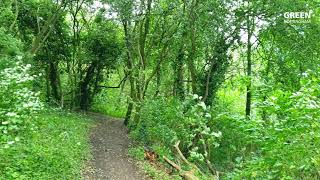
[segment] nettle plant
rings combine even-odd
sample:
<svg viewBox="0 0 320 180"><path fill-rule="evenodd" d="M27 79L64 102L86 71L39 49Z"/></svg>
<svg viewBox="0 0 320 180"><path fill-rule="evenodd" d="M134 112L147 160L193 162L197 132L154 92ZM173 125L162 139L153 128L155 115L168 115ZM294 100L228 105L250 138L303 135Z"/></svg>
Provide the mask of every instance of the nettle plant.
<svg viewBox="0 0 320 180"><path fill-rule="evenodd" d="M40 75L30 75L29 70L30 72L31 64L24 64L18 59L14 66L3 69L0 73L0 147L8 148L12 145L17 141L19 141L18 132L23 129L26 125L26 120L29 115L41 109L43 105L41 103L39 99L39 92L35 92L31 90L31 82ZM16 58L21 59L21 57Z"/></svg>

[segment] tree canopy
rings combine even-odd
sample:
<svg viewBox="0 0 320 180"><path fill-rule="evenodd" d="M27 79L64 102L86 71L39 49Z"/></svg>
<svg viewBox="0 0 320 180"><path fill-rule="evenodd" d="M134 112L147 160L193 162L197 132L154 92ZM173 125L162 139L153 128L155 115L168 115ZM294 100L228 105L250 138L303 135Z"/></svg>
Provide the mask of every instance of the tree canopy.
<svg viewBox="0 0 320 180"><path fill-rule="evenodd" d="M278 1L262 0L251 1L243 0L183 0L179 1L161 0L1 0L0 11L0 146L8 148L22 130L30 125L25 119L45 107L55 107L68 110L97 111L122 117L133 138L145 146L153 147L162 156L160 161L168 166L173 166L185 178L191 176L207 179L217 178L246 179L319 179L320 165L319 147L320 103L320 40L319 35L320 31L319 0ZM309 16L297 17L287 17L283 14L291 12L305 13ZM174 165L174 161L178 163L181 169Z"/></svg>

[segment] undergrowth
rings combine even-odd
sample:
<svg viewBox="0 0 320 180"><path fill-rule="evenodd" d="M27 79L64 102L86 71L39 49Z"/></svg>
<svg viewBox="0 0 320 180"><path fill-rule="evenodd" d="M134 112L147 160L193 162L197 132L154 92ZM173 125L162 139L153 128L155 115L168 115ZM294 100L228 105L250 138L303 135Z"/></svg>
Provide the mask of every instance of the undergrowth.
<svg viewBox="0 0 320 180"><path fill-rule="evenodd" d="M130 156L138 161L138 166L150 177L155 180L181 180L180 176L176 174L172 175L167 174L163 168L156 167L160 165L160 164L153 163L153 164L148 161L143 158L145 158L144 154L145 152L143 146L136 145L135 147L131 147L128 152L129 156Z"/></svg>
<svg viewBox="0 0 320 180"><path fill-rule="evenodd" d="M95 97L94 102L92 105L91 110L92 111L104 114L110 116L120 118L124 118L127 109L126 108L126 98L116 89L117 90L112 89L109 89L105 90L101 93Z"/></svg>
<svg viewBox="0 0 320 180"><path fill-rule="evenodd" d="M47 110L41 112L38 114L28 118L29 125L24 130L19 132L19 141L6 148L0 148L0 180L27 179L81 179L80 175L81 169L85 161L89 156L88 131L91 121L77 114L60 111Z"/></svg>
<svg viewBox="0 0 320 180"><path fill-rule="evenodd" d="M148 147L157 146L161 148L153 151L157 153L168 148L167 156L176 153L173 144L179 140L182 142L179 147L188 160L198 166L200 170L206 174L210 174L206 161L209 160L214 170L220 172L221 179L319 179L320 175L319 137L319 114L319 76L309 72L308 77L301 79L302 87L296 92L281 90L272 90L271 96L255 105L254 116L250 119L244 117L234 101L241 101L237 99L227 99L223 97L224 101L217 99L215 107L207 107L203 104L187 99L183 102L167 98L160 98L146 101L141 109L139 121L132 125L131 137ZM178 157L172 155L170 159L176 162L181 162ZM230 106L225 106L226 102Z"/></svg>

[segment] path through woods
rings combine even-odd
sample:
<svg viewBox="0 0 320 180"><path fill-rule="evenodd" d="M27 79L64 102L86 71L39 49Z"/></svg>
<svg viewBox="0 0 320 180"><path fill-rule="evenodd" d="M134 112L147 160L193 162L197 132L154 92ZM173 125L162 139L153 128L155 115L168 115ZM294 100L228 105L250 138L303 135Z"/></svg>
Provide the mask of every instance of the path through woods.
<svg viewBox="0 0 320 180"><path fill-rule="evenodd" d="M84 171L83 175L84 179L89 180L142 180L147 179L144 174L138 169L134 160L128 157L128 148L130 144L127 134L127 130L125 126L123 126L123 120L107 117L103 115L95 113L90 113L89 116L96 120L96 126L91 130L90 137L90 143L91 145L93 158L91 160Z"/></svg>

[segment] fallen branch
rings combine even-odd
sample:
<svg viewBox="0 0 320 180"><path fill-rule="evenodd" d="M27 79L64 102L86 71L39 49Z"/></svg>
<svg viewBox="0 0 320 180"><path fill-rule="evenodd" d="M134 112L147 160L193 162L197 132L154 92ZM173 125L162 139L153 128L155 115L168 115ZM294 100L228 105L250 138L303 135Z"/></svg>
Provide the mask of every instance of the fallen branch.
<svg viewBox="0 0 320 180"><path fill-rule="evenodd" d="M163 156L163 158L167 163L180 172L182 170L180 166L175 163L167 158L166 156Z"/></svg>
<svg viewBox="0 0 320 180"><path fill-rule="evenodd" d="M175 149L180 157L186 164L191 165L191 164L185 157L182 153L180 149L179 148L180 141L181 140L177 141L178 142L174 145Z"/></svg>
<svg viewBox="0 0 320 180"><path fill-rule="evenodd" d="M195 165L189 162L185 157L181 151L179 147L180 141L181 140L177 141L178 142L174 145L175 149L177 152L179 156L186 164L190 166L197 171L202 175L204 175L204 173Z"/></svg>
<svg viewBox="0 0 320 180"><path fill-rule="evenodd" d="M180 141L176 141L178 142L174 145L174 147L180 159L186 164L192 168L191 170L187 171L182 170L182 167L177 164L169 159L167 157L163 156L163 159L171 166L178 171L180 176L184 178L186 180L199 180L199 178L195 176L195 172L200 174L204 177L206 177L206 175L194 164L188 161L186 157L184 156L179 147ZM218 176L219 178L218 172L214 171L214 169L211 165L210 161L207 161L207 163L210 167L209 166L210 170L211 170L215 172L213 179L219 179Z"/></svg>
<svg viewBox="0 0 320 180"><path fill-rule="evenodd" d="M163 156L163 159L170 165L174 168L179 171L179 175L186 180L199 180L199 178L194 175L194 171L193 170L187 171L183 171L181 167L172 161L170 160L165 156Z"/></svg>

